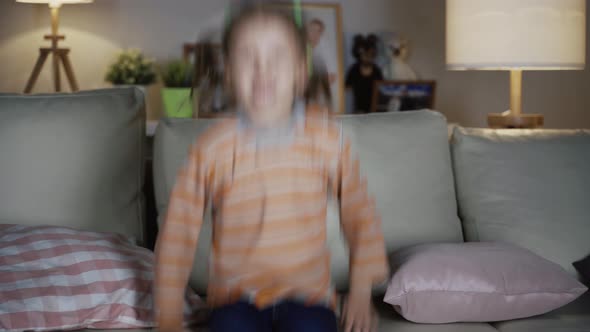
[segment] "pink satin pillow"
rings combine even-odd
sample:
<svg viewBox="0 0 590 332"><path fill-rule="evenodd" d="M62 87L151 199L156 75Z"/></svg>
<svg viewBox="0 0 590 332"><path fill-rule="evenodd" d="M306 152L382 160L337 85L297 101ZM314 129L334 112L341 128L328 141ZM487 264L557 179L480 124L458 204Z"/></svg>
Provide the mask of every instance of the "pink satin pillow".
<svg viewBox="0 0 590 332"><path fill-rule="evenodd" d="M388 286L384 301L394 306L395 310L408 320L419 323L490 322L523 318L542 314L558 308L574 300L588 289L558 265L522 248L502 243L459 243L457 244L436 244L415 246L399 251L391 256L391 264L394 274Z"/></svg>

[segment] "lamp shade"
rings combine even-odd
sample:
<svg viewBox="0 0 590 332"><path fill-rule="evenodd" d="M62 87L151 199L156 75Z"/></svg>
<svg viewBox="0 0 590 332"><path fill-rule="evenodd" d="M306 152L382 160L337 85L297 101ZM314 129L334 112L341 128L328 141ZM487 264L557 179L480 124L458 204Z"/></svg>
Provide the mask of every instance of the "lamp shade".
<svg viewBox="0 0 590 332"><path fill-rule="evenodd" d="M477 69L482 70L550 70L583 69L585 65L586 37L586 0L446 0L446 61L448 69L455 70Z"/></svg>
<svg viewBox="0 0 590 332"><path fill-rule="evenodd" d="M46 4L53 8L59 7L63 4L71 4L86 3L90 3L94 1L92 0L15 0L18 2L25 3Z"/></svg>

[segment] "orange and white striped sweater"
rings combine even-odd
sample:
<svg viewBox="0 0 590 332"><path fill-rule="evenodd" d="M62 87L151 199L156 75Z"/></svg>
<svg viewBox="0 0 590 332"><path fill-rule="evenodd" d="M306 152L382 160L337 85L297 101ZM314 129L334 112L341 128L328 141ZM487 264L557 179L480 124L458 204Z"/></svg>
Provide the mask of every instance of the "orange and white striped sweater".
<svg viewBox="0 0 590 332"><path fill-rule="evenodd" d="M324 117L296 111L288 127L266 131L254 130L243 118L227 119L207 130L191 149L187 162L180 172L171 196L167 217L160 233L156 250L156 297L160 330L175 330L181 325L183 296L194 259L194 254L206 204L209 200L213 207L213 233L207 301L210 306L216 307L245 299L262 308L287 298L298 299L311 304L325 304L334 308L335 295L330 283L329 254L326 243L326 215L329 192L337 195L340 205L341 226L350 248L350 284L367 287L386 278L388 270L382 233L373 202L368 198L365 181L360 177L358 160L352 158L349 143L342 135L340 128Z"/></svg>

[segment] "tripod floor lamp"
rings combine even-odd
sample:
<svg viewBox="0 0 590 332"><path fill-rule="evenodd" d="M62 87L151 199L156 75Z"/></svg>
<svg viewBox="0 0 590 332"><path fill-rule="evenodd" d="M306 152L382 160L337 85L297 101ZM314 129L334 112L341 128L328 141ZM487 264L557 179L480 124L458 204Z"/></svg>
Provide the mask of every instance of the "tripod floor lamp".
<svg viewBox="0 0 590 332"><path fill-rule="evenodd" d="M58 47L58 42L65 39L65 36L58 33L59 19L59 9L62 4L85 3L89 3L94 0L17 0L17 2L27 3L48 4L51 12L51 35L44 35L44 39L51 41L51 47L42 47L38 50L40 52L32 72L27 82L24 92L29 94L32 90L45 63L51 54L52 61L52 74L55 92L61 92L61 87L60 64L63 68L72 91L76 91L79 89L69 57L69 48Z"/></svg>

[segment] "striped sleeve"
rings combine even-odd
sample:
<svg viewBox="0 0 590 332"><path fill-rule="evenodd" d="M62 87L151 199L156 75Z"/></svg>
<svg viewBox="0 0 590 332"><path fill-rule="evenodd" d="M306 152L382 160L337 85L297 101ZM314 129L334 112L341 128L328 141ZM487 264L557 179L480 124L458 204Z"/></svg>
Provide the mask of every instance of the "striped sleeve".
<svg viewBox="0 0 590 332"><path fill-rule="evenodd" d="M339 155L337 177L336 182L340 205L340 216L342 228L350 249L350 289L367 289L378 283L385 281L388 275L388 266L386 258L384 240L380 221L376 213L374 201L368 197L366 179L360 175L359 160L351 156L350 143L347 139L342 139L341 149Z"/></svg>
<svg viewBox="0 0 590 332"><path fill-rule="evenodd" d="M204 158L204 152L196 145L191 148L187 161L178 173L175 185L172 191L165 221L159 233L156 249L156 282L155 286L156 316L160 331L180 331L183 320L183 300L194 257L199 233L202 223L206 200L207 185L210 181L210 177L207 173L208 166Z"/></svg>

